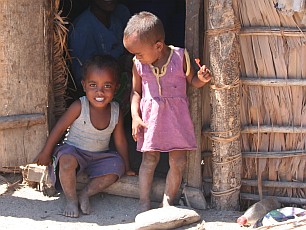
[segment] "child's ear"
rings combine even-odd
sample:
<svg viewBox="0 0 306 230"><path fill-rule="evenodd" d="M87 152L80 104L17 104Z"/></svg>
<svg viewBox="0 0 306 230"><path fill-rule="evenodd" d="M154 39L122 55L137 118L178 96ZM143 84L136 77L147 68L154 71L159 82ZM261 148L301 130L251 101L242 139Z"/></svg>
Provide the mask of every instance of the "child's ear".
<svg viewBox="0 0 306 230"><path fill-rule="evenodd" d="M155 45L157 49L161 51L163 49L163 45L165 45L160 41L158 41L158 43L157 41Z"/></svg>

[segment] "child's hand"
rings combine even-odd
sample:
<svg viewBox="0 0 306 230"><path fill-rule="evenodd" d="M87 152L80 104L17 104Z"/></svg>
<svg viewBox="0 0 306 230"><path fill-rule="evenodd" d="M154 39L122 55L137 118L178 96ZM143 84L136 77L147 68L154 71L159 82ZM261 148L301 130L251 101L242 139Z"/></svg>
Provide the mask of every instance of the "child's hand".
<svg viewBox="0 0 306 230"><path fill-rule="evenodd" d="M205 83L211 80L211 72L205 65L201 66L200 61L200 59L198 58L196 58L195 61L200 69L199 70L197 74L199 79L200 80Z"/></svg>
<svg viewBox="0 0 306 230"><path fill-rule="evenodd" d="M197 73L199 80L201 80L202 82L206 82L205 83L210 81L211 79L211 72L204 64Z"/></svg>
<svg viewBox="0 0 306 230"><path fill-rule="evenodd" d="M37 163L37 165L43 165L47 166L52 163L52 160L50 156L48 155L50 154L45 154L44 152L40 152L38 156L34 159L33 163Z"/></svg>
<svg viewBox="0 0 306 230"><path fill-rule="evenodd" d="M131 170L127 170L125 173L125 175L130 176L136 176L136 173L135 172Z"/></svg>
<svg viewBox="0 0 306 230"><path fill-rule="evenodd" d="M137 142L138 134L138 130L143 127L146 128L147 128L147 126L142 120L139 116L138 118L133 118L132 123L132 136L135 142L136 140Z"/></svg>

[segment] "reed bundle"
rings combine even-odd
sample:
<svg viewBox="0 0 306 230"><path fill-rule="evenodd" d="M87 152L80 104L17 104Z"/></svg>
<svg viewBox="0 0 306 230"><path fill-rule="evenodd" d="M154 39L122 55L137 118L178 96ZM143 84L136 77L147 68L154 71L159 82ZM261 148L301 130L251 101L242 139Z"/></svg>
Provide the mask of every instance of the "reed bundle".
<svg viewBox="0 0 306 230"><path fill-rule="evenodd" d="M52 77L53 83L54 105L54 115L56 119L60 117L66 110L66 92L68 80L67 78L71 76L68 68L67 61L70 58L67 46L67 38L68 30L67 26L68 23L65 17L61 17L62 12L59 8L60 0L54 0L53 12L54 16L53 21L53 70Z"/></svg>

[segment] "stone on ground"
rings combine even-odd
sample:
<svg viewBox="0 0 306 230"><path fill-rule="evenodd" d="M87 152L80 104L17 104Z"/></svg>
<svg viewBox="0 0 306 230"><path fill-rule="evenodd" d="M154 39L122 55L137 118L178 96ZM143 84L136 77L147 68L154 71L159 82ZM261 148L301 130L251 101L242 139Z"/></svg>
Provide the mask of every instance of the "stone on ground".
<svg viewBox="0 0 306 230"><path fill-rule="evenodd" d="M154 209L138 214L135 219L136 230L165 229L170 229L177 228L182 226L187 225L200 221L201 217L195 210L185 207L181 206L181 207L170 206L168 207Z"/></svg>

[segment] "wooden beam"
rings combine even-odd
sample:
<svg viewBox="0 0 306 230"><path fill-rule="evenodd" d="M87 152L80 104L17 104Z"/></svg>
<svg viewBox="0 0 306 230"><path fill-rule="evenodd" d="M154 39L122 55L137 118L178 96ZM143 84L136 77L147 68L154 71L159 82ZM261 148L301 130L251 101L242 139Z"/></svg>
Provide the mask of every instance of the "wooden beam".
<svg viewBox="0 0 306 230"><path fill-rule="evenodd" d="M258 159L259 158L275 158L280 159L280 158L299 157L306 157L306 151L302 150L296 150L292 151L282 151L264 152L242 152L242 157L245 158L254 158ZM212 156L212 152L202 152L202 157L210 157Z"/></svg>
<svg viewBox="0 0 306 230"><path fill-rule="evenodd" d="M46 122L46 118L44 114L42 113L37 113L33 114L23 114L17 115L3 116L1 117L0 115L0 130L15 128L14 129L21 127L28 127L40 124L44 124Z"/></svg>
<svg viewBox="0 0 306 230"><path fill-rule="evenodd" d="M194 126L195 132L196 137L198 145L197 150L188 152L188 157L186 171L184 179L188 186L195 188L201 189L202 185L201 161L201 122L202 124L201 115L201 94L200 90L192 87L188 87L189 106L190 112ZM185 39L185 46L189 53L192 61L195 58L200 56L200 40L199 25L204 22L201 22L202 18L200 18L201 2L203 1L197 0L190 1L186 1L186 17L185 26L186 30Z"/></svg>
<svg viewBox="0 0 306 230"><path fill-rule="evenodd" d="M289 182L281 181L262 181L262 185L263 187L278 188L302 188L302 189L306 188L306 183L302 182L293 182L287 181ZM249 186L258 187L258 180L244 179L241 180L241 185L244 186ZM212 183L212 178L205 178L204 177L203 182L208 183Z"/></svg>
<svg viewBox="0 0 306 230"><path fill-rule="evenodd" d="M124 176L119 179L119 180L103 191L104 192L110 194L127 197L135 198L139 199L139 180L138 176ZM153 181L151 193L151 200L157 202L161 202L163 198L163 196L165 185L165 179L156 177ZM77 190L81 190L89 181L89 179L85 173L81 173L77 178ZM182 193L182 188L180 188L178 194L177 194L175 199L175 203L179 203L178 202Z"/></svg>
<svg viewBox="0 0 306 230"><path fill-rule="evenodd" d="M239 33L240 36L273 36L292 37L305 37L306 30L304 29L285 27L266 27L262 26L256 27L252 26L254 27L242 27Z"/></svg>
<svg viewBox="0 0 306 230"><path fill-rule="evenodd" d="M306 183L302 182L296 182L286 181L288 182L282 181L263 181L261 182L263 187L276 188L301 188L305 189L306 187ZM244 179L242 179L242 185L245 186L252 186L257 187L258 185L258 180Z"/></svg>
<svg viewBox="0 0 306 230"><path fill-rule="evenodd" d="M241 128L241 133L244 134L248 134L267 133L285 133L298 134L302 134L306 133L306 127L296 126L272 126L264 125L260 125L258 126L245 126Z"/></svg>
<svg viewBox="0 0 306 230"><path fill-rule="evenodd" d="M264 196L264 198L268 198L273 197L277 198L277 199L280 203L291 204L289 205L295 204L302 205L306 205L306 199L302 198L288 197L270 196ZM240 193L240 198L246 200L250 200L259 201L260 199L259 195L244 193Z"/></svg>
<svg viewBox="0 0 306 230"><path fill-rule="evenodd" d="M253 86L275 87L294 86L306 86L306 79L283 79L277 78L279 79L271 78L264 78L246 77L241 77L241 83L242 85Z"/></svg>

